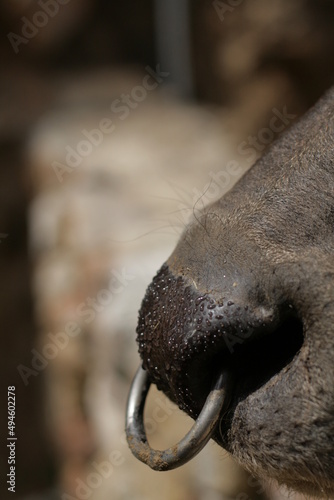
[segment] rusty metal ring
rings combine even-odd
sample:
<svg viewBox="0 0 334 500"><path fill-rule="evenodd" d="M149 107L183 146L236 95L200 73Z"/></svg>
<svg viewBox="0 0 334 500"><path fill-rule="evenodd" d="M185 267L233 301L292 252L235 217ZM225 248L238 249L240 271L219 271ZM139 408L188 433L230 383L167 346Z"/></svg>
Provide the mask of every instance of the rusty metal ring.
<svg viewBox="0 0 334 500"><path fill-rule="evenodd" d="M184 464L190 460L203 449L213 434L219 421L222 417L223 407L227 408L228 402L227 394L228 386L227 373L221 373L208 396L199 416L186 436L174 446L163 451L152 449L147 440L143 419L144 408L147 395L151 384L148 373L139 366L131 386L127 404L126 421L126 434L128 443L131 450L135 457L155 470L161 471L174 469Z"/></svg>

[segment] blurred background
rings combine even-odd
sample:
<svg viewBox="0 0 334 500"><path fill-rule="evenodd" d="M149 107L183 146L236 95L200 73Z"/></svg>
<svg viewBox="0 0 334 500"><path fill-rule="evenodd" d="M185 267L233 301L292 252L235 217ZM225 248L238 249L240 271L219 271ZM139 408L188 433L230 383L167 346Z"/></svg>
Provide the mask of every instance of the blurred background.
<svg viewBox="0 0 334 500"><path fill-rule="evenodd" d="M5 478L8 472L7 423L7 387L16 386L16 496L23 500L124 499L200 500L282 498L284 493L273 486L265 491L212 442L197 458L179 470L156 474L132 457L124 440L124 412L129 385L139 363L135 335L137 313L147 285L172 250L190 216L229 189L268 145L334 83L334 3L330 0L224 0L115 2L111 0L3 0L0 5L0 156L1 382L1 498L11 498ZM152 389L145 422L152 445L161 448L175 443L192 423L160 393Z"/></svg>

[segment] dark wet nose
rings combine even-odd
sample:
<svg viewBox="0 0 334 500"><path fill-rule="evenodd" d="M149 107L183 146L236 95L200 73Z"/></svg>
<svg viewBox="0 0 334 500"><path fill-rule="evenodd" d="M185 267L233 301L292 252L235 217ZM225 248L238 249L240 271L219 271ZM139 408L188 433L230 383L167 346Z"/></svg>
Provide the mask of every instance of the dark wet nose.
<svg viewBox="0 0 334 500"><path fill-rule="evenodd" d="M182 276L175 276L165 263L157 274L148 288L142 303L137 330L137 340L139 344L139 352L143 361L143 367L148 371L153 382L184 410L194 417L197 416L212 385L222 367L231 362L231 355L238 346L247 342L250 338L261 334L262 330L274 322L274 312L269 308L252 306L234 289L223 291L220 297L207 292L203 294L190 279Z"/></svg>

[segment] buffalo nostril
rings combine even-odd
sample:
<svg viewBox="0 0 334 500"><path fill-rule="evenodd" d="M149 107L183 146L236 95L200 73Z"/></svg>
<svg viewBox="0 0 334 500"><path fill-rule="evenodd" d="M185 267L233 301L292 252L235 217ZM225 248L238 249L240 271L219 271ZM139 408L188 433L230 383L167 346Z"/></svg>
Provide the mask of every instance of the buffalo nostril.
<svg viewBox="0 0 334 500"><path fill-rule="evenodd" d="M191 281L173 274L167 265L164 265L149 286L141 307L137 330L140 355L143 360L143 366L150 374L152 381L183 409L193 416L197 415L221 366L229 364L229 358L236 348L261 331L265 327L276 320L273 310L263 307L249 307L249 303L245 304L233 287L218 298L209 293L202 293L194 287Z"/></svg>

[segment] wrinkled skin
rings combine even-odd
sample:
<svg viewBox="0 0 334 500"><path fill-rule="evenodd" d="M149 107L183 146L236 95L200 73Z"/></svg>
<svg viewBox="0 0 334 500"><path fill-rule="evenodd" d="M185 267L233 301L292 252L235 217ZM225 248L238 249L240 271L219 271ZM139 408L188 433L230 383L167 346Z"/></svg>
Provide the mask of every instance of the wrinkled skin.
<svg viewBox="0 0 334 500"><path fill-rule="evenodd" d="M143 301L137 330L140 354L153 382L193 418L197 416L214 380L221 369L229 370L233 379L233 397L227 413L214 437L243 466L256 476L273 479L301 492L323 496L334 495L334 185L334 87L256 163L224 197L204 210L186 229L173 253L160 270L149 287Z"/></svg>

